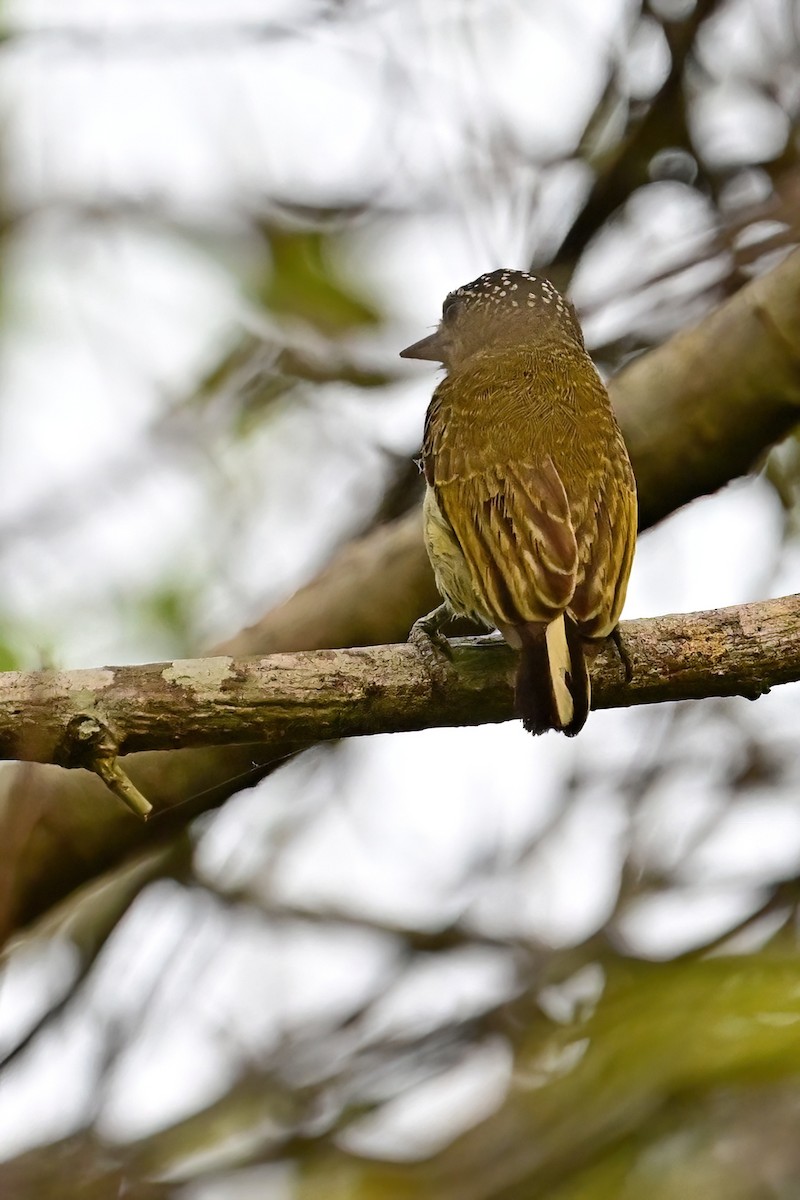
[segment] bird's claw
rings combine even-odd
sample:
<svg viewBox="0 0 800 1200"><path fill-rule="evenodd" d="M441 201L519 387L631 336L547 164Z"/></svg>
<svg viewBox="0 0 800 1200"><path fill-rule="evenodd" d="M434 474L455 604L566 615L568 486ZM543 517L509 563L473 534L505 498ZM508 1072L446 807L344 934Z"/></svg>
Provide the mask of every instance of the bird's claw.
<svg viewBox="0 0 800 1200"><path fill-rule="evenodd" d="M633 665L628 651L623 640L619 626L617 626L609 636L609 641L613 643L615 647L624 671L626 684L630 684L633 678Z"/></svg>
<svg viewBox="0 0 800 1200"><path fill-rule="evenodd" d="M416 649L422 657L429 672L436 683L441 685L445 682L448 669L452 661L452 649L448 640L441 630L441 625L451 616L444 605L414 622L407 639Z"/></svg>

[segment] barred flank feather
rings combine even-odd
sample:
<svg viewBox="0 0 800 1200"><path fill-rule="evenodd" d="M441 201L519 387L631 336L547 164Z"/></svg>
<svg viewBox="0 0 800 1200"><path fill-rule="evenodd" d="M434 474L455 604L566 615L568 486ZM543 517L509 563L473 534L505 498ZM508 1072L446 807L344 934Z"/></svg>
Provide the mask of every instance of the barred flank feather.
<svg viewBox="0 0 800 1200"><path fill-rule="evenodd" d="M581 730L587 718L590 706L590 682L581 640L576 625L570 618L562 616L545 627L537 623L530 623L517 629L522 642L521 657L516 681L515 702L517 713L522 717L524 728L535 735L553 729L572 737Z"/></svg>

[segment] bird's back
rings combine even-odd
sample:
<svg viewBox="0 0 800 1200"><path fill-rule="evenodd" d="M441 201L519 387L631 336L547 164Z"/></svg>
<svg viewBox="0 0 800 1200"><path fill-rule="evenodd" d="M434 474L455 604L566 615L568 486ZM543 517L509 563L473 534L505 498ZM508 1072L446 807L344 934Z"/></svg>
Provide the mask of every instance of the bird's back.
<svg viewBox="0 0 800 1200"><path fill-rule="evenodd" d="M427 481L445 515L450 519L468 562L485 575L487 558L472 530L494 517L507 565L520 577L514 602L499 606L498 619L545 620L567 609L589 637L605 637L618 622L625 590L614 586L612 576L629 570L636 530L636 498L632 472L608 395L589 356L580 346L557 344L478 352L444 379L435 391L426 420L423 461Z"/></svg>

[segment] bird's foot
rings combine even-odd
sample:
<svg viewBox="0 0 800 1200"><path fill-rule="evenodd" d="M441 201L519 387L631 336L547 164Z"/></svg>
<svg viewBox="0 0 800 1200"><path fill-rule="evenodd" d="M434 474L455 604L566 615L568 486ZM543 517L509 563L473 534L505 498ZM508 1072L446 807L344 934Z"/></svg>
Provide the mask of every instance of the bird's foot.
<svg viewBox="0 0 800 1200"><path fill-rule="evenodd" d="M418 651L435 683L442 686L446 681L449 666L452 661L452 650L448 640L442 632L442 627L452 616L447 605L443 604L415 622L410 631L408 640Z"/></svg>
<svg viewBox="0 0 800 1200"><path fill-rule="evenodd" d="M622 637L619 625L618 624L609 636L608 640L614 644L625 674L625 681L628 685L633 679L633 668L631 659L629 653Z"/></svg>

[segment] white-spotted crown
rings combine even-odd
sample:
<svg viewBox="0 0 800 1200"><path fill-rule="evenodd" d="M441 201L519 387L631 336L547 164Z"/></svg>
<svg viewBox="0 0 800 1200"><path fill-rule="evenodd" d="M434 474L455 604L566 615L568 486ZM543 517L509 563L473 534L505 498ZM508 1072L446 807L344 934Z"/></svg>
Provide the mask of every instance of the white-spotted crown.
<svg viewBox="0 0 800 1200"><path fill-rule="evenodd" d="M473 313L477 316L479 312L494 316L508 315L540 317L547 326L558 325L569 335L583 343L582 334L573 305L567 300L546 277L519 270L499 269L485 274L449 293L444 302L442 316L444 326Z"/></svg>

